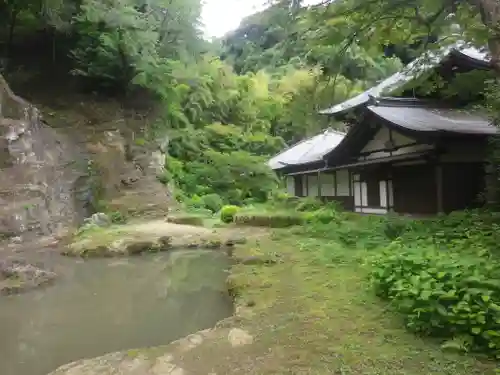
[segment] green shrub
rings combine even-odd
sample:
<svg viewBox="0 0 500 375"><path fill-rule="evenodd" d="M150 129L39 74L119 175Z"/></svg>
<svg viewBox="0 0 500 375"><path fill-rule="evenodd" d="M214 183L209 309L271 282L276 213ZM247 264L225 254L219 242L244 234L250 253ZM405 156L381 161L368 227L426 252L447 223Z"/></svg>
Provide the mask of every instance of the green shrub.
<svg viewBox="0 0 500 375"><path fill-rule="evenodd" d="M308 212L315 211L321 208L323 204L321 201L315 198L309 197L305 197L307 198L301 198L296 201L296 210L300 212Z"/></svg>
<svg viewBox="0 0 500 375"><path fill-rule="evenodd" d="M223 201L221 197L219 195L215 194L208 194L201 197L202 204L204 208L208 209L214 213L219 211L223 205Z"/></svg>
<svg viewBox="0 0 500 375"><path fill-rule="evenodd" d="M302 216L298 215L283 213L237 213L234 217L234 221L238 224L243 225L256 226L260 226L276 228L281 228L293 226L302 224L304 220Z"/></svg>
<svg viewBox="0 0 500 375"><path fill-rule="evenodd" d="M225 205L221 210L220 217L222 222L226 223L230 223L234 221L234 217L236 213L240 210L240 207L232 205Z"/></svg>
<svg viewBox="0 0 500 375"><path fill-rule="evenodd" d="M273 192L270 197L270 201L273 202L275 202L279 204L285 204L287 203L295 197L285 192L279 191L275 192Z"/></svg>
<svg viewBox="0 0 500 375"><path fill-rule="evenodd" d="M377 294L381 297L390 300L397 309L404 314L407 328L415 332L432 336L455 339L449 342L459 342L461 349L487 352L500 358L500 263L486 258L465 256L451 251L444 251L431 247L424 249L408 247L396 241L374 259L372 277Z"/></svg>
<svg viewBox="0 0 500 375"><path fill-rule="evenodd" d="M474 211L454 212L448 215L443 215L436 218L419 220L412 220L404 219L407 224L406 230L401 236L404 243L415 243L417 242L423 246L433 246L444 249L450 248L471 254L480 254L485 252L489 252L493 254L498 253L498 243L500 243L500 221L498 215L489 211Z"/></svg>
<svg viewBox="0 0 500 375"><path fill-rule="evenodd" d="M166 185L173 179L171 174L167 169L157 176L158 181L163 184Z"/></svg>
<svg viewBox="0 0 500 375"><path fill-rule="evenodd" d="M319 210L305 214L307 225L292 229L297 235L304 235L313 238L329 239L335 241L348 248L354 248L373 249L382 247L387 245L391 242L384 233L383 229L384 217L379 217L352 215L348 213L330 210L327 206Z"/></svg>
<svg viewBox="0 0 500 375"><path fill-rule="evenodd" d="M391 216L384 217L382 230L383 230L385 236L389 239L393 240L398 238L402 236L406 231L409 227L409 219L398 216Z"/></svg>
<svg viewBox="0 0 500 375"><path fill-rule="evenodd" d="M127 222L127 218L119 211L113 211L115 212L111 212L109 215L110 218L112 223L117 224L124 224Z"/></svg>
<svg viewBox="0 0 500 375"><path fill-rule="evenodd" d="M205 208L204 202L202 198L196 194L187 199L185 199L184 203L188 209L189 208L192 209L192 208L196 209Z"/></svg>
<svg viewBox="0 0 500 375"><path fill-rule="evenodd" d="M313 212L309 212L304 215L306 222L313 224L316 223L328 224L334 222L339 222L339 213L332 209L328 208L322 208Z"/></svg>
<svg viewBox="0 0 500 375"><path fill-rule="evenodd" d="M242 203L243 201L243 191L240 189L232 189L227 191L227 202L231 205L238 205Z"/></svg>

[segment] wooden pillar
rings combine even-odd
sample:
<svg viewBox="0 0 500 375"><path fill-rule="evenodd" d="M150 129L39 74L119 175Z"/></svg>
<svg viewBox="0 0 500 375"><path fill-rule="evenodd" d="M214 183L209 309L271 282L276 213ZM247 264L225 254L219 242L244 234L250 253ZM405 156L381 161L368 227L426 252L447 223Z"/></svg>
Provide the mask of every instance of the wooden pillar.
<svg viewBox="0 0 500 375"><path fill-rule="evenodd" d="M437 213L443 213L444 211L443 200L443 173L442 166L438 161L435 166L435 170L436 192L436 203Z"/></svg>
<svg viewBox="0 0 500 375"><path fill-rule="evenodd" d="M336 197L338 196L337 189L338 189L337 186L337 171L334 171L333 174L333 185L334 183L333 190L334 196ZM350 178L350 174L348 177Z"/></svg>
<svg viewBox="0 0 500 375"><path fill-rule="evenodd" d="M319 170L317 173L317 191L318 199L321 199L321 189L320 178L321 174Z"/></svg>

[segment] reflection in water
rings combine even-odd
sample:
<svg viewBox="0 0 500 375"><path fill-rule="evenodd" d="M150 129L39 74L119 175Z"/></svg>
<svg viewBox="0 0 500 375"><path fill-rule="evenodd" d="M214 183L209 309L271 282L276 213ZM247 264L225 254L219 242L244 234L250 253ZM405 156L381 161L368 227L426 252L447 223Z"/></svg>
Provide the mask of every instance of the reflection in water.
<svg viewBox="0 0 500 375"><path fill-rule="evenodd" d="M232 313L231 301L225 292L225 271L228 266L228 259L220 252L185 252L116 260L91 260L82 262L61 258L55 268L60 277L54 286L22 295L0 298L0 375L44 375L61 365L81 358L92 357L115 351L133 348L161 345L199 330L213 326L216 322Z"/></svg>

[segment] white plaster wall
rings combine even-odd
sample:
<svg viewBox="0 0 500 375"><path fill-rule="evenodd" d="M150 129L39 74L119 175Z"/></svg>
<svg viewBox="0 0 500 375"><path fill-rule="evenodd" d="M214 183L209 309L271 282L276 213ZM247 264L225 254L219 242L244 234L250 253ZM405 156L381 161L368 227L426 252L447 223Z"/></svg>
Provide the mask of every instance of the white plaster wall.
<svg viewBox="0 0 500 375"><path fill-rule="evenodd" d="M336 173L337 192L337 196L351 196L349 178L350 180L349 171L347 170L337 170Z"/></svg>
<svg viewBox="0 0 500 375"><path fill-rule="evenodd" d="M394 195L392 179L388 181L389 197L389 206L392 207L394 206Z"/></svg>
<svg viewBox="0 0 500 375"><path fill-rule="evenodd" d="M402 148L394 151L392 153L382 151L373 153L364 157L360 157L359 160L387 157L393 155L400 155L433 149L432 145L421 144ZM390 140L390 132L387 127L383 126L375 135L373 139L367 143L367 145L363 148L361 152L369 152L386 148L385 143ZM392 139L395 146L401 146L413 143L415 143L415 140L400 133L393 130L392 133Z"/></svg>
<svg viewBox="0 0 500 375"><path fill-rule="evenodd" d="M361 206L361 183L357 181L358 182L354 182L353 186L354 194L354 205L357 206Z"/></svg>
<svg viewBox="0 0 500 375"><path fill-rule="evenodd" d="M385 148L384 143L390 139L389 130L387 127L383 126L375 135L372 140L369 141L362 150L361 152L370 152L376 150ZM407 143L411 143L411 140L410 142Z"/></svg>
<svg viewBox="0 0 500 375"><path fill-rule="evenodd" d="M387 182L384 180L380 181L379 181L380 201L380 206L383 207L388 207L387 190Z"/></svg>
<svg viewBox="0 0 500 375"><path fill-rule="evenodd" d="M366 207L364 206L368 206L367 185L367 183L363 181L362 183L361 181L361 206Z"/></svg>
<svg viewBox="0 0 500 375"><path fill-rule="evenodd" d="M287 193L290 195L294 196L296 195L295 190L294 176L286 176L286 185Z"/></svg>
<svg viewBox="0 0 500 375"><path fill-rule="evenodd" d="M310 196L314 197L318 196L318 179L317 175L307 175L308 191L308 196Z"/></svg>
<svg viewBox="0 0 500 375"><path fill-rule="evenodd" d="M332 173L321 173L320 176L321 191L321 195L327 197L335 196L335 181L334 174Z"/></svg>
<svg viewBox="0 0 500 375"><path fill-rule="evenodd" d="M355 212L358 212L372 214L387 214L388 212L389 211L385 208L375 208L363 207L359 207L355 209Z"/></svg>

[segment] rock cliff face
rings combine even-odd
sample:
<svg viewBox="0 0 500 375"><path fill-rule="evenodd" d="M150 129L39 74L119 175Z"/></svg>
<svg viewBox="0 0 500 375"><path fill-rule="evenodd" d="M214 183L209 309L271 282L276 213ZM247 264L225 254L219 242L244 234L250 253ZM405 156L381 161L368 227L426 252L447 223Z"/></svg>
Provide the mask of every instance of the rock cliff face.
<svg viewBox="0 0 500 375"><path fill-rule="evenodd" d="M91 139L87 139L69 124L66 129L55 129L43 122L37 109L11 91L6 81L0 75L0 238L29 234L57 234L80 223L95 210L98 203L104 200L110 203L109 208L134 213L151 212L164 215L171 203L167 190L156 180L156 175L163 167L164 156L158 147L131 147L120 131L102 131Z"/></svg>
<svg viewBox="0 0 500 375"><path fill-rule="evenodd" d="M9 88L4 79L0 76L0 145L1 149L0 164L0 236L16 236L29 231L46 234L54 233L75 222L77 213L72 196L73 183L83 172L78 166L78 161L81 157L79 151L67 138L57 134L54 130L42 123L37 109L13 93Z"/></svg>

